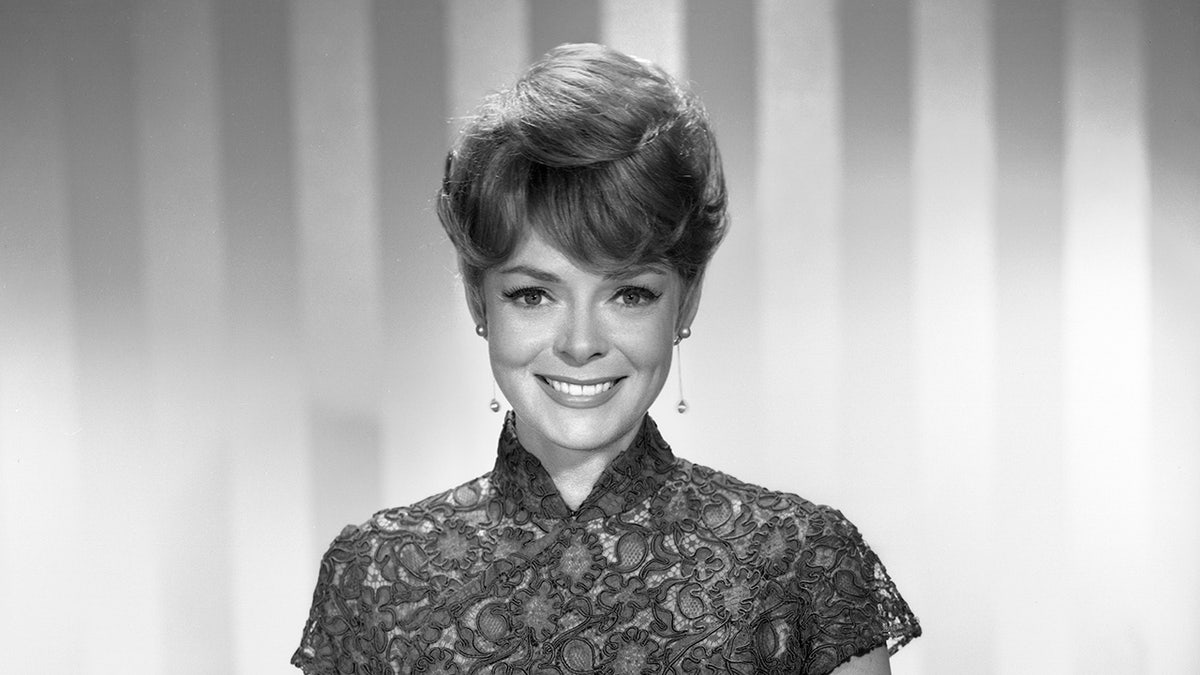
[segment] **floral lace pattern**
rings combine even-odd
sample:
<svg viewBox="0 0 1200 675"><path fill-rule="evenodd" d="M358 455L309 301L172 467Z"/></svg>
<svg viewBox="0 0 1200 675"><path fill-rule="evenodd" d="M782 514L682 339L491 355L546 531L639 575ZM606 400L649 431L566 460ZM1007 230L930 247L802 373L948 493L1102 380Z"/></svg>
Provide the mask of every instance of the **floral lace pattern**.
<svg viewBox="0 0 1200 675"><path fill-rule="evenodd" d="M675 458L648 415L632 446L612 461L578 511L569 510L538 460L519 445L511 412L502 431L496 465L491 473L409 507L381 511L363 526L346 528L325 553L302 641L291 661L308 675L442 673L550 674L587 673L626 675L661 673L827 673L850 658L885 645L893 652L920 634L921 628L880 562L853 525L836 510L745 483L714 470Z"/></svg>

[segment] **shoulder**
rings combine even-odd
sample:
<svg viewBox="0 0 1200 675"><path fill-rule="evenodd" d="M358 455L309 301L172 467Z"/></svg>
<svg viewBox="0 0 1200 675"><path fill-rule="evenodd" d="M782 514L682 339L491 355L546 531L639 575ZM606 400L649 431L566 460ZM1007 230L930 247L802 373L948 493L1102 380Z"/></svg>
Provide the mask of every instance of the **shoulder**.
<svg viewBox="0 0 1200 675"><path fill-rule="evenodd" d="M666 488L691 493L700 503L692 505L707 510L706 520L713 521L725 515L755 522L786 521L796 524L800 534L812 536L838 534L857 536L857 529L840 511L830 506L815 503L794 493L779 491L746 482L721 471L683 459L677 459L674 473Z"/></svg>
<svg viewBox="0 0 1200 675"><path fill-rule="evenodd" d="M667 488L689 494L697 521L697 537L727 542L737 556L738 569L759 570L791 605L791 620L804 646L805 672L828 673L857 656L872 654L876 660L882 657L881 646L894 651L921 633L920 625L888 575L886 569L854 524L834 507L817 504L795 494L776 491L745 482L713 469L678 459L675 475Z"/></svg>
<svg viewBox="0 0 1200 675"><path fill-rule="evenodd" d="M335 598L337 607L352 610L355 602L350 601L362 596L367 586L373 590L380 578L393 582L419 586L417 579L430 564L453 563L441 559L438 542L470 542L477 524L489 517L490 473L451 489L432 495L410 505L379 510L362 524L346 526L328 546L321 561L315 600Z"/></svg>
<svg viewBox="0 0 1200 675"><path fill-rule="evenodd" d="M779 581L817 574L853 560L863 561L865 545L855 526L836 509L815 503L796 494L773 490L743 481L723 472L678 458L673 470L650 504L651 518L661 531L692 535L716 556L729 552L728 569L740 569Z"/></svg>
<svg viewBox="0 0 1200 675"><path fill-rule="evenodd" d="M355 548L384 539L400 539L435 533L451 521L467 521L486 517L487 503L491 488L491 474L488 473L450 489L427 497L407 506L391 507L376 512L367 520L357 525L347 525L334 541L331 548Z"/></svg>

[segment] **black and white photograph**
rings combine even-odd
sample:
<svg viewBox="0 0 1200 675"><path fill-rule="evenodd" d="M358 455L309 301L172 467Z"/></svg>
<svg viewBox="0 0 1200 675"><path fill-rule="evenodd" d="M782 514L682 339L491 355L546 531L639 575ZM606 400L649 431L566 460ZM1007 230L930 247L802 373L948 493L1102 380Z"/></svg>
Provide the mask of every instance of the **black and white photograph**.
<svg viewBox="0 0 1200 675"><path fill-rule="evenodd" d="M809 675L1171 675L1200 672L1200 4L1193 0L0 0L0 672L18 675L798 674Z"/></svg>

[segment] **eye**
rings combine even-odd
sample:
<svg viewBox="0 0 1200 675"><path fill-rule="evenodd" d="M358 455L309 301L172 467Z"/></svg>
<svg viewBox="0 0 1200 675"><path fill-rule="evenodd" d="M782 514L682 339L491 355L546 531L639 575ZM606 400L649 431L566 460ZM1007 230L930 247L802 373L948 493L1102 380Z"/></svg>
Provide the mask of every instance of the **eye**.
<svg viewBox="0 0 1200 675"><path fill-rule="evenodd" d="M548 298L545 290L540 288L532 287L524 287L510 290L504 292L504 297L518 306L527 307L534 307L542 305Z"/></svg>
<svg viewBox="0 0 1200 675"><path fill-rule="evenodd" d="M659 298L660 294L644 287L636 286L630 286L619 289L616 296L616 300L623 305L634 307L650 304Z"/></svg>

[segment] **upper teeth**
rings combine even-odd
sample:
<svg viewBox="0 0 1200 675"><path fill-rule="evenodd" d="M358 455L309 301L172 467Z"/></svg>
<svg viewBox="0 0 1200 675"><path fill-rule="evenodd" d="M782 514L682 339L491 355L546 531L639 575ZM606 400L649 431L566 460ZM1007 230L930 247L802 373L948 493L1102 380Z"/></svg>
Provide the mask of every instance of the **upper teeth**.
<svg viewBox="0 0 1200 675"><path fill-rule="evenodd" d="M575 396L594 396L611 388L614 384L616 380L611 380L596 384L591 384L583 385L559 381L547 378L547 382L558 392Z"/></svg>

